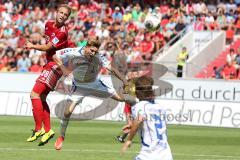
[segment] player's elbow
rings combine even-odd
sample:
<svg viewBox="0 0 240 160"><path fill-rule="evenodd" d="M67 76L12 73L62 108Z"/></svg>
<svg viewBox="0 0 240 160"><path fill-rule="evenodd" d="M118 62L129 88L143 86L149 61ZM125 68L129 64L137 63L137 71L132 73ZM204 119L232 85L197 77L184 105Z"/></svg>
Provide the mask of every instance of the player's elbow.
<svg viewBox="0 0 240 160"><path fill-rule="evenodd" d="M55 61L57 61L57 56L55 55L57 54L53 55L52 59L53 57L53 61L57 62Z"/></svg>
<svg viewBox="0 0 240 160"><path fill-rule="evenodd" d="M59 65L61 65L61 61L59 57L58 59L58 57L55 53L55 55L53 55L53 61L57 63Z"/></svg>
<svg viewBox="0 0 240 160"><path fill-rule="evenodd" d="M44 45L43 50L47 52L52 50L54 47L52 44L52 43L49 42L48 44Z"/></svg>

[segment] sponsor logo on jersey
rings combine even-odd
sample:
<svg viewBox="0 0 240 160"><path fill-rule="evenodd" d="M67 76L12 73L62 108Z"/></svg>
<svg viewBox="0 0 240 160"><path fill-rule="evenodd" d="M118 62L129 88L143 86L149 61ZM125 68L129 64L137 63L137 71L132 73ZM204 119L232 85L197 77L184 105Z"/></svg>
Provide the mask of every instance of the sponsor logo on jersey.
<svg viewBox="0 0 240 160"><path fill-rule="evenodd" d="M59 40L56 36L52 41L53 44L57 44L59 41Z"/></svg>

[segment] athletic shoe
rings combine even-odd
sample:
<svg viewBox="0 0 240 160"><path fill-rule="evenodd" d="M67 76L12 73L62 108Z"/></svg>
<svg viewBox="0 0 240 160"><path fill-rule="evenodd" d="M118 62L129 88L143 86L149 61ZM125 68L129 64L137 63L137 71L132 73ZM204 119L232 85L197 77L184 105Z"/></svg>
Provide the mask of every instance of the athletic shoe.
<svg viewBox="0 0 240 160"><path fill-rule="evenodd" d="M124 143L124 138L123 140L122 136L116 136L115 139L120 142L123 143Z"/></svg>
<svg viewBox="0 0 240 160"><path fill-rule="evenodd" d="M43 128L42 129L38 131L32 130L32 134L27 140L27 142L32 142L36 140L40 137L45 134L45 132Z"/></svg>
<svg viewBox="0 0 240 160"><path fill-rule="evenodd" d="M46 142L47 144L49 140L54 137L55 133L53 130L48 130L50 131L46 133L42 136L41 141L40 141L38 146L42 146L46 144Z"/></svg>
<svg viewBox="0 0 240 160"><path fill-rule="evenodd" d="M63 145L64 137L63 136L59 136L56 141L55 144L55 148L56 150L60 150L61 149Z"/></svg>

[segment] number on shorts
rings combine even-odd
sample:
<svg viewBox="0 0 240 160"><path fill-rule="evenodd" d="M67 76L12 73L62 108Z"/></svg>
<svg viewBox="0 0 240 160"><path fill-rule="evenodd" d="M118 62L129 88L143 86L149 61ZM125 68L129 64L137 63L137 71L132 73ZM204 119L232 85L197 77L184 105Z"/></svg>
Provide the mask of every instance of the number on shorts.
<svg viewBox="0 0 240 160"><path fill-rule="evenodd" d="M41 73L41 76L46 77L44 78L48 77L49 73L49 71L45 70Z"/></svg>

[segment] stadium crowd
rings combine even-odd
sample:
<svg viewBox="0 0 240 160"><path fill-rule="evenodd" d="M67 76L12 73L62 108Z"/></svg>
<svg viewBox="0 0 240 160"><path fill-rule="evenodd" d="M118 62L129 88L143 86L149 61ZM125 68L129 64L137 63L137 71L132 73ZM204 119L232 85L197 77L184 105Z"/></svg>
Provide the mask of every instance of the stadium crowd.
<svg viewBox="0 0 240 160"><path fill-rule="evenodd" d="M112 1L105 3L99 1L73 0L67 3L72 7L73 12L68 22L69 34L69 47L77 47L84 46L89 38L97 36L102 42L102 51L107 58L120 66L127 66L123 63L129 63L133 61L151 60L154 53L160 49L177 34L187 26L191 25L196 30L226 30L227 42L230 43L233 41L233 36L240 33L240 0L234 0L225 1L217 0L211 0L207 1L199 0L184 0L180 1L172 0L167 0L159 1L155 0L148 3L127 1ZM33 50L27 50L23 47L26 41L42 44L46 42L42 36L44 32L44 25L45 21L54 17L56 7L60 2L56 0L50 0L46 1L40 0L33 1L29 0L0 0L0 71L5 72L11 71L28 72L40 72L45 62L45 54L39 51ZM144 27L143 23L146 16L151 12L155 12L161 14L162 18L161 26L159 30L154 32L147 32Z"/></svg>

